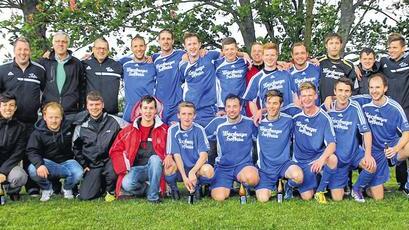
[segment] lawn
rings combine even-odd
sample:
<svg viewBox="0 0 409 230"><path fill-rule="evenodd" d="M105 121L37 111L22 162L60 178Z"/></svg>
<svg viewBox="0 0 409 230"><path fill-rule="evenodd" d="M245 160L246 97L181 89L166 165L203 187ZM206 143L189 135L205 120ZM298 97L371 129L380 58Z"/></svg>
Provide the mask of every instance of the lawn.
<svg viewBox="0 0 409 230"><path fill-rule="evenodd" d="M49 202L43 203L36 198L29 198L26 194L22 197L24 201L16 202L9 201L6 206L0 206L0 229L21 229L25 228L32 229L128 229L132 228L143 229L209 229L244 228L258 229L293 228L322 229L326 228L345 229L409 229L409 200L400 192L388 192L384 201L376 202L369 199L366 203L361 204L349 199L342 202L330 202L326 205L319 205L314 201L306 202L296 199L280 204L274 201L263 204L256 202L253 196L247 205L240 205L239 197L235 196L222 203L215 202L207 198L192 205L187 204L185 197L177 202L167 199L161 204L151 204L142 199L138 199L106 203L102 199L88 202L81 202L77 200L64 200L59 196L53 196ZM395 183L392 181L387 184L388 188L396 189Z"/></svg>

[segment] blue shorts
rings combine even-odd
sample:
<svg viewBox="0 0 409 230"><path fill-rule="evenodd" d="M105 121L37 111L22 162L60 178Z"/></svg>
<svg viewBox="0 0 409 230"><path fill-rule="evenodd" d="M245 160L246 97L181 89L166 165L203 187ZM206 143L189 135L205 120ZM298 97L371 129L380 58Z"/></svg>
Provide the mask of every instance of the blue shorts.
<svg viewBox="0 0 409 230"><path fill-rule="evenodd" d="M197 109L196 113L196 117L195 122L199 124L204 127L206 127L210 122L212 120L215 118L217 110L216 106L212 105L210 106L208 106Z"/></svg>
<svg viewBox="0 0 409 230"><path fill-rule="evenodd" d="M332 175L330 182L328 186L329 189L342 189L346 186L347 186L349 178L349 173L350 171L358 168L361 161L364 157L364 153L365 154L363 149L359 148L356 154L353 154L353 158L352 159L349 163L345 163L338 161L337 170L336 168L336 173Z"/></svg>
<svg viewBox="0 0 409 230"><path fill-rule="evenodd" d="M248 162L249 163L245 163L232 167L224 167L216 164L215 167L215 173L212 184L210 188L211 189L217 188L221 187L231 189L233 188L233 182L237 180L237 176L244 167L249 166L254 166L252 163Z"/></svg>
<svg viewBox="0 0 409 230"><path fill-rule="evenodd" d="M376 171L374 176L372 180L369 184L369 187L372 187L377 186L383 184L389 180L389 169L386 157L384 153L382 152L380 153L373 153L373 156L376 162Z"/></svg>
<svg viewBox="0 0 409 230"><path fill-rule="evenodd" d="M312 172L311 170L311 166L310 162L308 163L303 163L297 162L297 165L302 169L304 177L303 183L298 187L299 192L302 193L307 191L314 190L317 188L319 182L318 179L318 174Z"/></svg>
<svg viewBox="0 0 409 230"><path fill-rule="evenodd" d="M171 122L178 122L179 120L177 116L178 110L178 106L163 105L162 117L162 121L170 126Z"/></svg>
<svg viewBox="0 0 409 230"><path fill-rule="evenodd" d="M270 167L267 173L265 170L259 169L259 173L260 179L259 183L255 188L256 190L261 189L265 189L274 190L276 186L276 184L279 178L283 178L285 177L285 173L291 165L296 165L296 163L290 160L289 160L280 165Z"/></svg>

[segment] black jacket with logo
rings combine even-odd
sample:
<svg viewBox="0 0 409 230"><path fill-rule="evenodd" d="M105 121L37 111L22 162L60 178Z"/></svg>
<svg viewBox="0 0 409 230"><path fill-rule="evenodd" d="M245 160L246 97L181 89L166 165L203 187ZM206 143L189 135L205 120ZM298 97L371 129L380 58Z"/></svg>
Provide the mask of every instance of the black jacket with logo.
<svg viewBox="0 0 409 230"><path fill-rule="evenodd" d="M95 120L91 118L87 111L77 114L75 123L76 126L73 138L73 147L75 158L84 168L89 167L93 168L98 167L102 167L109 158L109 150L119 131L129 123L126 122L118 117L104 113L99 119Z"/></svg>
<svg viewBox="0 0 409 230"><path fill-rule="evenodd" d="M104 107L106 111L110 114L118 114L118 98L120 83L122 76L122 65L110 58L106 58L102 63L99 63L97 59L93 56L87 60L82 61L84 68L85 72L86 84L86 92L94 91L98 91L102 96L104 100Z"/></svg>
<svg viewBox="0 0 409 230"><path fill-rule="evenodd" d="M6 92L15 96L16 97L17 109L15 115L17 119L23 122L33 123L37 121L38 115L38 110L41 105L41 100L40 96L42 91L44 90L46 79L46 73L44 67L37 63L30 61L28 66L23 73L22 69L21 69L15 61L0 66L0 93Z"/></svg>
<svg viewBox="0 0 409 230"><path fill-rule="evenodd" d="M14 118L7 120L1 117L0 118L0 173L8 175L11 170L23 159L26 143L24 131L25 127L24 124L18 121Z"/></svg>
<svg viewBox="0 0 409 230"><path fill-rule="evenodd" d="M76 58L71 56L72 52L68 51L70 56L68 61L64 64L64 68L66 75L66 80L63 86L61 94L59 93L57 85L56 77L57 67L58 63L55 57L55 53L53 50L50 55L49 59L43 58L38 61L46 70L46 84L45 89L43 95L43 105L51 101L59 102L63 106L64 112L68 114L73 113L79 112L82 108L85 97L84 80L84 76L83 67L81 61Z"/></svg>
<svg viewBox="0 0 409 230"><path fill-rule="evenodd" d="M63 120L60 130L58 132L54 132L48 129L44 120L42 119L35 124L35 128L28 141L26 151L28 158L33 165L37 168L44 164L44 159L48 159L57 163L61 163L70 159L74 159L74 155L72 150L72 146L73 126L67 121Z"/></svg>

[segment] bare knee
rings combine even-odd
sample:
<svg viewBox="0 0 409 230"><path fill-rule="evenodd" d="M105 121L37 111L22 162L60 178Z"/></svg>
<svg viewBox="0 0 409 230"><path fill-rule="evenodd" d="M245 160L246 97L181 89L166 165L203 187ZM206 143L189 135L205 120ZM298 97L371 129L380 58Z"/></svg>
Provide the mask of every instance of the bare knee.
<svg viewBox="0 0 409 230"><path fill-rule="evenodd" d="M344 196L344 190L342 189L335 189L331 190L331 196L333 201L342 201Z"/></svg>
<svg viewBox="0 0 409 230"><path fill-rule="evenodd" d="M229 195L229 191L225 191L227 190L224 188L216 188L211 191L211 195L214 200L219 201L223 201L227 199Z"/></svg>
<svg viewBox="0 0 409 230"><path fill-rule="evenodd" d="M204 164L200 169L199 173L200 175L201 176L209 178L213 178L214 174L214 170L212 166L209 164Z"/></svg>
<svg viewBox="0 0 409 230"><path fill-rule="evenodd" d="M268 202L271 196L271 191L267 189L260 189L256 191L256 196L258 201L263 203Z"/></svg>
<svg viewBox="0 0 409 230"><path fill-rule="evenodd" d="M307 201L312 199L314 194L314 191L312 190L308 191L307 191L300 194L302 199L302 200L306 200Z"/></svg>
<svg viewBox="0 0 409 230"><path fill-rule="evenodd" d="M338 160L335 154L333 154L329 156L327 160L327 166L332 169L334 169L338 166L337 165Z"/></svg>
<svg viewBox="0 0 409 230"><path fill-rule="evenodd" d="M295 165L293 165L288 168L288 175L286 172L286 177L289 179L293 180L294 182L298 184L302 184L303 182L303 174L302 170L299 166Z"/></svg>
<svg viewBox="0 0 409 230"><path fill-rule="evenodd" d="M259 183L259 179L258 170L254 167L250 166L246 166L248 167L243 168L238 175L237 178L240 182L243 182L251 186L254 186L258 184Z"/></svg>

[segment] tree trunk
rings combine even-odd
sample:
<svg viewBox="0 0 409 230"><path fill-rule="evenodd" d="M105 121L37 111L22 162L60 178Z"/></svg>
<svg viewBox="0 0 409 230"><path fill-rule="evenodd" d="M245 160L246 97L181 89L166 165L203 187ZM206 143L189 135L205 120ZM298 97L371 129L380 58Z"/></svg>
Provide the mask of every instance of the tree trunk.
<svg viewBox="0 0 409 230"><path fill-rule="evenodd" d="M246 17L241 17L242 21L237 21L238 26L243 38L244 44L248 51L250 51L251 46L256 40L255 32L254 23L252 12L249 13L251 14L244 16ZM249 5L250 5L250 0L239 0L240 6Z"/></svg>
<svg viewBox="0 0 409 230"><path fill-rule="evenodd" d="M35 32L36 40L41 41L43 41L39 43L43 44L41 48L46 50L46 25L44 24L40 25L34 24L33 19L33 15L38 12L37 7L36 7L39 2L39 0L23 0L23 4L21 6L21 10L23 11L24 19L25 23L32 24L36 27Z"/></svg>
<svg viewBox="0 0 409 230"><path fill-rule="evenodd" d="M312 37L312 33L313 17L313 10L315 1L313 0L307 0L306 3L306 16L305 27L304 38L304 42L308 50L309 49L311 48Z"/></svg>
<svg viewBox="0 0 409 230"><path fill-rule="evenodd" d="M349 34L355 19L355 9L353 4L353 0L342 0L340 4L341 15L340 20L340 21L337 33L338 33L342 36L343 40L342 48L341 52L343 55L345 48L345 47L349 39Z"/></svg>

